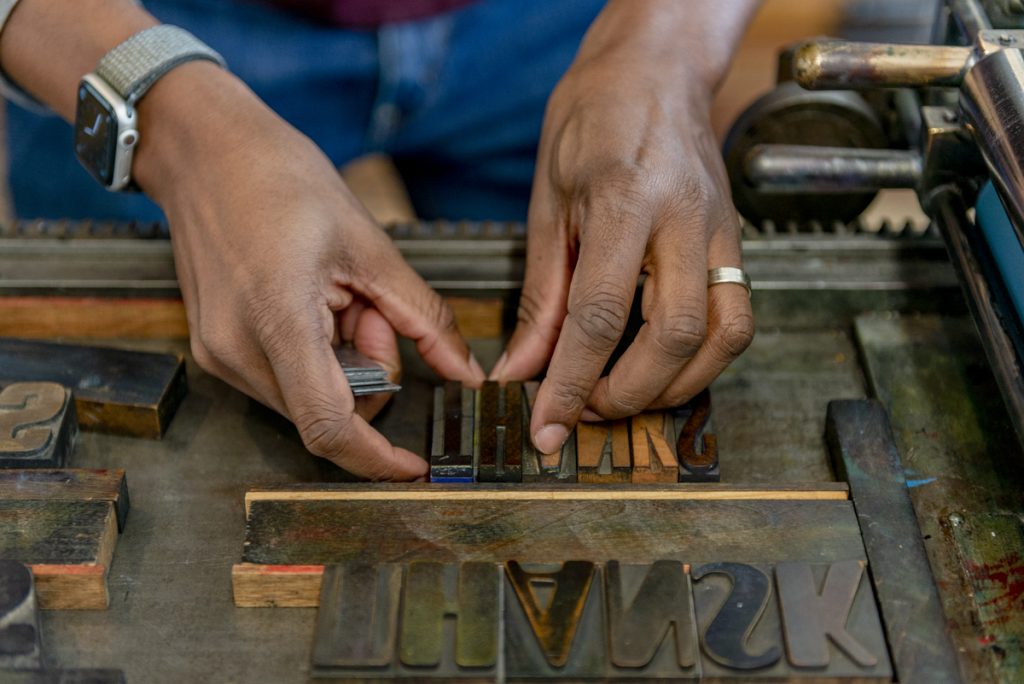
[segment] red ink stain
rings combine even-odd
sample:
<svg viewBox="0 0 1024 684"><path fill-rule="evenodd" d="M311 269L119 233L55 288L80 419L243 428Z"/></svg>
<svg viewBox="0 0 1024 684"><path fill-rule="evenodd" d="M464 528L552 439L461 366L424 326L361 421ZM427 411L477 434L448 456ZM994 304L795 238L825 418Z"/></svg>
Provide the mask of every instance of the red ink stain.
<svg viewBox="0 0 1024 684"><path fill-rule="evenodd" d="M976 592L976 602L981 613L982 621L989 626L1006 624L1012 620L1017 622L1024 613L1024 563L1017 552L990 563L975 563L967 561L966 568ZM985 638L993 641L993 636Z"/></svg>

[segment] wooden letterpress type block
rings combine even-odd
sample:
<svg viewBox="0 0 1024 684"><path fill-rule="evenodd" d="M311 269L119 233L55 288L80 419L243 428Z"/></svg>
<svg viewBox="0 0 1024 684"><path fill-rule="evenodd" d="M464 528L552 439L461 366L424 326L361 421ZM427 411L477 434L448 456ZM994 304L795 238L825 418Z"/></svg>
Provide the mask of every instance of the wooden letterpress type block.
<svg viewBox="0 0 1024 684"><path fill-rule="evenodd" d="M577 476L576 433L571 433L559 453L551 454L542 454L536 450L530 437L530 424L534 404L540 383L535 381L523 382L523 392L526 402L526 407L523 418L523 482L550 482L576 483Z"/></svg>
<svg viewBox="0 0 1024 684"><path fill-rule="evenodd" d="M523 438L522 419L523 406L522 383L512 382L503 388L495 382L486 381L480 391L479 430L479 454L477 478L479 482L520 482L522 478L522 442Z"/></svg>
<svg viewBox="0 0 1024 684"><path fill-rule="evenodd" d="M679 478L679 465L676 457L674 445L669 443L665 435L665 427L666 417L664 413L654 412L640 414L631 418L631 431L633 458L632 483L677 483Z"/></svg>
<svg viewBox="0 0 1024 684"><path fill-rule="evenodd" d="M447 678L462 676L487 677L494 674L498 660L501 584L500 565L488 562L468 562L456 565L428 562L413 562L408 565L402 601L399 654L401 665L424 676Z"/></svg>
<svg viewBox="0 0 1024 684"><path fill-rule="evenodd" d="M604 627L603 593L600 589L600 570L594 563L586 561L567 561L562 564L521 564L515 561L505 563L505 582L504 659L508 679L563 678L577 679L606 677L608 670L607 637Z"/></svg>
<svg viewBox="0 0 1024 684"><path fill-rule="evenodd" d="M0 673L5 670L39 668L42 664L42 656L38 614L31 571L24 565L16 561L0 559Z"/></svg>
<svg viewBox="0 0 1024 684"><path fill-rule="evenodd" d="M787 659L791 667L796 671L827 672L831 677L866 678L877 677L887 679L892 678L892 670L875 600L863 561L851 560L826 565L791 562L776 564L775 577L782 617Z"/></svg>
<svg viewBox="0 0 1024 684"><path fill-rule="evenodd" d="M59 468L64 466L73 450L77 434L77 422L71 392L63 386L52 382L18 382L0 388L0 468Z"/></svg>
<svg viewBox="0 0 1024 684"><path fill-rule="evenodd" d="M4 672L2 681L6 684L125 684L125 677L123 671L112 669L52 669L50 670L25 670Z"/></svg>
<svg viewBox="0 0 1024 684"><path fill-rule="evenodd" d="M444 387L435 388L433 431L430 465L430 479L434 482L460 483L473 482L473 414L474 402L472 390L462 388L458 382L448 382Z"/></svg>
<svg viewBox="0 0 1024 684"><path fill-rule="evenodd" d="M403 567L397 564L375 564L355 562L348 562L326 568L323 578L312 660L314 676L352 676L364 672L371 676L387 674L393 665L397 641L398 618Z"/></svg>
<svg viewBox="0 0 1024 684"><path fill-rule="evenodd" d="M576 428L578 482L583 483L617 483L630 481L632 460L628 420L624 419L605 423L579 423Z"/></svg>
<svg viewBox="0 0 1024 684"><path fill-rule="evenodd" d="M710 390L705 389L687 404L670 412L673 418L667 425L671 430L665 432L670 444L674 444L679 467L679 482L720 482L719 457L717 446L717 437L709 431L711 412L711 399Z"/></svg>
<svg viewBox="0 0 1024 684"><path fill-rule="evenodd" d="M616 561L606 562L604 569L604 583L607 621L609 668L609 676L662 678L675 680L700 677L699 644L690 581L684 565L680 561L662 560L649 565L623 565Z"/></svg>

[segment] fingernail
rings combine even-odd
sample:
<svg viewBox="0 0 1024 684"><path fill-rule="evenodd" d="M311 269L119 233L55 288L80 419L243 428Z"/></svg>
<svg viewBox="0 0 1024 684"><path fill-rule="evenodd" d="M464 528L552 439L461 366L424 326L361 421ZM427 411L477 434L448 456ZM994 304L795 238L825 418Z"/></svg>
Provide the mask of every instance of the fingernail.
<svg viewBox="0 0 1024 684"><path fill-rule="evenodd" d="M471 372L473 375L474 379L483 378L487 377L481 366L473 354L471 353L469 357L469 364Z"/></svg>
<svg viewBox="0 0 1024 684"><path fill-rule="evenodd" d="M588 422L599 422L604 420L602 416L587 408L584 408L581 414L581 419Z"/></svg>
<svg viewBox="0 0 1024 684"><path fill-rule="evenodd" d="M506 351L501 354L490 374L489 379L494 380L500 380L501 373L508 360L508 352Z"/></svg>
<svg viewBox="0 0 1024 684"><path fill-rule="evenodd" d="M560 450L568 437L569 432L565 425L557 424L550 424L541 428L533 437L533 441L537 449L546 454L552 454Z"/></svg>

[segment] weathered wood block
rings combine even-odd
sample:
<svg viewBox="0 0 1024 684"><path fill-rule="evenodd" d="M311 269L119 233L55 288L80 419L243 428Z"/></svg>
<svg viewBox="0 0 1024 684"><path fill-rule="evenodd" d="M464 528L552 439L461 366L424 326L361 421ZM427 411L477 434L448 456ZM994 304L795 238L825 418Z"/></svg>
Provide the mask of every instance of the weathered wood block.
<svg viewBox="0 0 1024 684"><path fill-rule="evenodd" d="M808 678L817 681L892 680L892 670L871 586L862 559L829 563L783 562L776 565L721 562L691 567L698 628L701 635L703 676L711 678L792 679Z"/></svg>
<svg viewBox="0 0 1024 684"><path fill-rule="evenodd" d="M433 429L430 460L430 478L431 482L456 483L470 483L474 481L474 470L475 393L471 388L463 388L458 382L450 382L441 387L435 388Z"/></svg>
<svg viewBox="0 0 1024 684"><path fill-rule="evenodd" d="M18 561L31 567L40 607L46 609L104 609L108 606L107 574L117 539L117 519L112 502L106 501L15 500L0 502L0 557Z"/></svg>
<svg viewBox="0 0 1024 684"><path fill-rule="evenodd" d="M477 479L481 482L521 482L522 476L523 420L524 400L522 394L522 383L512 381L503 387L492 381L485 381L478 394L477 427Z"/></svg>
<svg viewBox="0 0 1024 684"><path fill-rule="evenodd" d="M42 650L37 607L31 571L20 562L0 558L0 679L4 678L4 670L23 669L36 669L42 666Z"/></svg>
<svg viewBox="0 0 1024 684"><path fill-rule="evenodd" d="M530 434L530 423L534 404L540 383L535 381L523 382L523 392L526 399L526 408L523 418L523 482L562 483L577 483L577 455L575 430L568 438L558 454L542 454L534 448Z"/></svg>
<svg viewBox="0 0 1024 684"><path fill-rule="evenodd" d="M125 677L122 671L113 669L71 669L57 670L48 670L14 671L3 673L3 684L125 684Z"/></svg>
<svg viewBox="0 0 1024 684"><path fill-rule="evenodd" d="M120 469L0 469L0 501L106 501L113 504L117 519L119 531L123 531L130 506L125 471Z"/></svg>
<svg viewBox="0 0 1024 684"><path fill-rule="evenodd" d="M709 389L705 389L688 403L669 412L672 418L670 425L669 442L674 446L679 466L678 471L680 482L720 482L719 454L717 447L717 437L710 430L711 408L711 397Z"/></svg>
<svg viewBox="0 0 1024 684"><path fill-rule="evenodd" d="M74 395L79 426L84 429L138 437L160 438L187 392L187 382L183 356L176 355L74 345L10 338L0 338L0 385L15 382L55 382L71 389Z"/></svg>
<svg viewBox="0 0 1024 684"><path fill-rule="evenodd" d="M74 449L78 428L71 391L59 384L51 382L20 382L5 384L0 380L0 468L59 468L65 465Z"/></svg>
<svg viewBox="0 0 1024 684"><path fill-rule="evenodd" d="M577 474L579 483L611 483L630 482L632 465L631 444L628 419L624 419L605 423L579 423L576 428Z"/></svg>
<svg viewBox="0 0 1024 684"><path fill-rule="evenodd" d="M632 418L630 423L633 459L632 483L673 483L679 481L679 465L675 452L675 446L666 439L666 417L662 412L640 414Z"/></svg>

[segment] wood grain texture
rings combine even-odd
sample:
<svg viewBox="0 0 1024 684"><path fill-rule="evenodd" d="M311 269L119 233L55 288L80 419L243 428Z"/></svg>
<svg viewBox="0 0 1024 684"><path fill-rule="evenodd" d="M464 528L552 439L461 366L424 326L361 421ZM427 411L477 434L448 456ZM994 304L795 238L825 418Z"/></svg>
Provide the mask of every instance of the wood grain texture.
<svg viewBox="0 0 1024 684"><path fill-rule="evenodd" d="M24 296L20 297L0 297L0 336L40 338L69 337L84 337L98 339L149 339L153 338L188 339L188 326L183 304L180 299L156 299Z"/></svg>
<svg viewBox="0 0 1024 684"><path fill-rule="evenodd" d="M0 501L0 557L16 560L30 566L33 570L40 607L45 609L106 608L108 601L106 577L117 541L117 524L113 504L107 501Z"/></svg>
<svg viewBox="0 0 1024 684"><path fill-rule="evenodd" d="M74 391L79 425L83 429L139 437L160 438L187 392L184 360L180 354L164 354L0 337L0 381L47 381L59 383Z"/></svg>
<svg viewBox="0 0 1024 684"><path fill-rule="evenodd" d="M316 607L319 603L324 565L267 565L240 563L232 567L232 584L235 605L241 607Z"/></svg>
<svg viewBox="0 0 1024 684"><path fill-rule="evenodd" d="M628 419L624 419L605 423L580 423L576 426L578 478L579 483L608 483L629 482L631 478L631 444Z"/></svg>
<svg viewBox="0 0 1024 684"><path fill-rule="evenodd" d="M741 562L759 560L863 560L864 553L854 512L849 501L595 500L484 500L443 501L361 500L251 501L242 564L260 564L260 569L237 565L234 575L238 605L306 605L312 594L308 569L296 575L287 567L323 565L356 559L375 562L426 561L452 562L465 560L551 562L580 558L597 561L624 559L638 563L670 558L693 564L725 557Z"/></svg>
<svg viewBox="0 0 1024 684"><path fill-rule="evenodd" d="M679 464L675 454L674 445L670 445L665 437L665 413L643 413L632 418L630 426L633 455L632 483L676 483L679 477Z"/></svg>
<svg viewBox="0 0 1024 684"><path fill-rule="evenodd" d="M124 469L8 469L0 470L0 501L106 501L113 504L117 518L119 531L123 531L130 505Z"/></svg>

